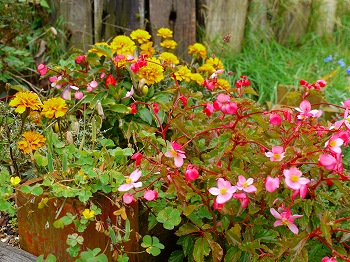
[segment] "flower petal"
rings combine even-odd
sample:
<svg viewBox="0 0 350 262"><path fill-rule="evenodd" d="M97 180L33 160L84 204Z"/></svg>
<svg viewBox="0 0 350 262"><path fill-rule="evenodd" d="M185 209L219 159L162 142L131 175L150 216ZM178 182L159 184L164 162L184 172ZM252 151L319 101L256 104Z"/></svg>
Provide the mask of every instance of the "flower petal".
<svg viewBox="0 0 350 262"><path fill-rule="evenodd" d="M292 223L291 222L288 226L288 227L294 234L298 234L299 231L296 225Z"/></svg>
<svg viewBox="0 0 350 262"><path fill-rule="evenodd" d="M232 198L232 194L230 193L227 193L223 194L219 194L216 199L217 203L219 204L223 204L230 200Z"/></svg>
<svg viewBox="0 0 350 262"><path fill-rule="evenodd" d="M213 187L214 188L210 188L209 191L212 195L219 195L220 193L220 189Z"/></svg>
<svg viewBox="0 0 350 262"><path fill-rule="evenodd" d="M127 191L133 188L133 185L131 184L123 184L118 187L118 191L123 192Z"/></svg>
<svg viewBox="0 0 350 262"><path fill-rule="evenodd" d="M278 219L282 219L281 215L273 208L270 208L270 211L273 216Z"/></svg>

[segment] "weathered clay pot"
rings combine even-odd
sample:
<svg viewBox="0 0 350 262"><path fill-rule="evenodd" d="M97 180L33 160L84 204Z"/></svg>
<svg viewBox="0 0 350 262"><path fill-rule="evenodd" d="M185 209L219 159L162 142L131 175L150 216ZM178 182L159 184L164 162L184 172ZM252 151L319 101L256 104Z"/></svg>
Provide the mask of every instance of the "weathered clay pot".
<svg viewBox="0 0 350 262"><path fill-rule="evenodd" d="M93 249L99 247L107 256L109 261L113 261L113 253L116 251L111 249L110 238L103 233L99 232L95 229L95 222L91 222L86 230L82 233L78 233L73 223L61 229L54 228L53 224L56 220L68 213L81 216L82 211L86 208L85 204L74 198L54 198L47 193L40 196L36 196L29 194L24 194L18 189L16 193L16 201L18 208L18 230L21 248L26 251L37 256L43 254L45 255L52 254L57 257L57 261L66 262L74 261L77 259L71 257L66 250L69 246L65 243L69 234L77 233L85 239L81 250ZM99 206L102 210L102 214L95 217L98 221L102 221L106 228L108 222L120 228L123 228L123 223L117 225L116 216L112 214L119 208L114 204L104 195L96 194L92 200L95 205ZM125 251L137 252L139 245L136 239L136 232L138 232L138 209L137 202L126 207L127 216L130 221L132 232L130 236L131 240L125 244ZM44 197L49 197L49 200L44 208L38 210L38 205ZM130 261L138 261L137 255L129 255ZM24 183L27 185L37 182L36 180Z"/></svg>

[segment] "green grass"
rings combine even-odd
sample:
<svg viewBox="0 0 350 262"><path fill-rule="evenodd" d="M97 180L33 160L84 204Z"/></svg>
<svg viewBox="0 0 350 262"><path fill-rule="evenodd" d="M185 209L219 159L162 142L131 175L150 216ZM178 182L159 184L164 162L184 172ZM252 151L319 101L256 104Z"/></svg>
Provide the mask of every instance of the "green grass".
<svg viewBox="0 0 350 262"><path fill-rule="evenodd" d="M326 40L311 34L305 36L297 46L284 46L278 43L274 40L266 41L259 41L255 39L246 39L241 53L233 56L228 52L224 51L222 56L220 56L227 70L230 70L236 73L232 79L232 83L240 75L245 75L249 76L253 86L259 94L258 102L264 104L268 101L274 103L276 100L276 90L278 85L290 86L299 86L299 80L304 79L309 82L312 83L319 79L325 79L328 83L324 90L327 101L338 104L346 99L350 97L350 76L345 75L346 69L350 64L350 59L348 45L350 41L350 16L342 16L342 26L338 26L334 34ZM341 69L337 61L343 57L346 66ZM333 62L324 63L324 59L330 55L333 55ZM337 70L335 74L331 77L328 75Z"/></svg>

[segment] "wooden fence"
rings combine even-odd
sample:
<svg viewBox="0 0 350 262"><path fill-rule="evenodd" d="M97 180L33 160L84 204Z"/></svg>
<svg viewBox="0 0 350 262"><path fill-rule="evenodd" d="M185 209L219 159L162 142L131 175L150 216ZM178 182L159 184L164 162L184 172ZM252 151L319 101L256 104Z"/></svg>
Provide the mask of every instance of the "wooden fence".
<svg viewBox="0 0 350 262"><path fill-rule="evenodd" d="M66 22L66 27L71 33L70 44L86 50L91 44L101 41L108 41L119 34L128 33L132 30L139 28L147 29L155 39L156 30L161 27L170 27L174 32L174 40L178 42L177 54L186 56L188 45L195 43L198 38L198 25L204 26L207 41L212 41L218 37L222 38L229 33L232 37L229 43L235 53L240 50L246 36L257 39L273 37L282 43L298 42L305 33L313 31L322 37L328 37L339 23L339 17L343 13L349 11L350 0L51 0L51 4L55 12L62 15Z"/></svg>

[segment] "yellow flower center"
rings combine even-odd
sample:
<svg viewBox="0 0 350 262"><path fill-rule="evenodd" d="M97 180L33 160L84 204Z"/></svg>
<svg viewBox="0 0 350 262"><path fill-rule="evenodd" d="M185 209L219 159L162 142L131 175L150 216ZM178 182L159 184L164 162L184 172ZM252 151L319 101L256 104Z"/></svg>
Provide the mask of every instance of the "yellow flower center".
<svg viewBox="0 0 350 262"><path fill-rule="evenodd" d="M243 187L248 187L249 185L247 181L243 183Z"/></svg>
<svg viewBox="0 0 350 262"><path fill-rule="evenodd" d="M346 121L350 122L350 117L349 115L346 119Z"/></svg>
<svg viewBox="0 0 350 262"><path fill-rule="evenodd" d="M225 194L227 191L227 189L225 188L221 188L220 190L220 194Z"/></svg>
<svg viewBox="0 0 350 262"><path fill-rule="evenodd" d="M128 184L132 182L132 179L128 178L127 177L126 182Z"/></svg>
<svg viewBox="0 0 350 262"><path fill-rule="evenodd" d="M331 147L335 147L336 146L336 142L337 141L333 140L332 141L331 140L329 144L330 146Z"/></svg>
<svg viewBox="0 0 350 262"><path fill-rule="evenodd" d="M294 182L298 182L299 181L299 177L296 175L291 175L290 178L291 181Z"/></svg>
<svg viewBox="0 0 350 262"><path fill-rule="evenodd" d="M287 220L289 219L283 218L282 219L282 225L289 226L290 225L290 221Z"/></svg>
<svg viewBox="0 0 350 262"><path fill-rule="evenodd" d="M279 154L274 154L274 158L277 159L281 158L281 155Z"/></svg>

